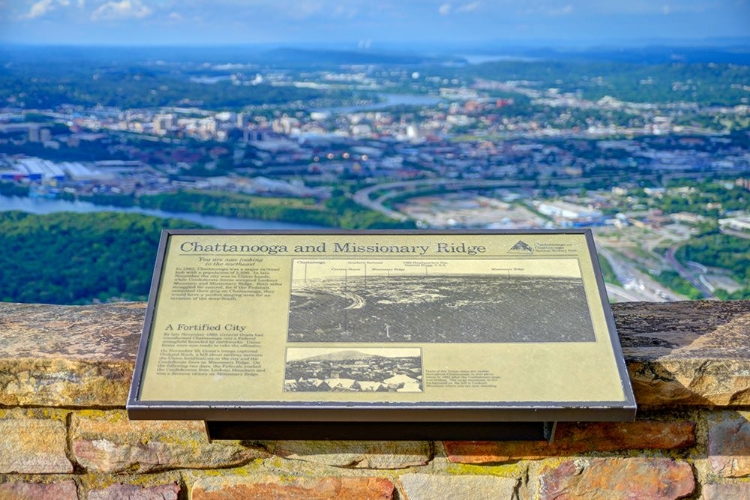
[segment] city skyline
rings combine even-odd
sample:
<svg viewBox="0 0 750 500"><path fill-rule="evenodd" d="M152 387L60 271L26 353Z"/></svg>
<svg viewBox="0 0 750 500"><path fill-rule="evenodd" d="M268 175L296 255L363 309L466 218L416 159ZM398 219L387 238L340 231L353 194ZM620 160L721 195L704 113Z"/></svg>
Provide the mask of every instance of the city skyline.
<svg viewBox="0 0 750 500"><path fill-rule="evenodd" d="M231 0L178 2L165 0L0 0L0 43L83 45L129 45L328 44L377 50L396 44L441 44L470 46L487 42L548 45L647 44L662 41L709 44L712 38L750 38L750 3L746 0L721 0L709 4L699 0L672 2L564 0L518 2L475 0L423 0L407 2L375 2L330 0L276 1L257 0L250 2Z"/></svg>

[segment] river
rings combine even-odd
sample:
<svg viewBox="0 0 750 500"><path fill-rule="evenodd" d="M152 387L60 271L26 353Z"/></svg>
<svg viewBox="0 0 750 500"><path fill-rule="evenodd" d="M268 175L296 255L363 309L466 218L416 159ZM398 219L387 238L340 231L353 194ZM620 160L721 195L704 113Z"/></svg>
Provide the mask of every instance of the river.
<svg viewBox="0 0 750 500"><path fill-rule="evenodd" d="M169 212L153 209L145 209L137 207L121 207L98 205L89 202L39 198L29 198L0 196L0 211L8 211L15 210L37 214L47 214L59 212L89 213L96 212L116 212L140 214L164 218L185 220L219 229L253 229L258 230L281 229L315 229L321 227L318 226L252 219L243 219L179 212Z"/></svg>
<svg viewBox="0 0 750 500"><path fill-rule="evenodd" d="M443 100L440 97L427 95L409 94L389 94L381 93L377 95L385 100L381 102L361 105L321 108L314 109L310 111L341 113L351 113L383 109L394 106L405 105L412 105L429 106L437 104Z"/></svg>

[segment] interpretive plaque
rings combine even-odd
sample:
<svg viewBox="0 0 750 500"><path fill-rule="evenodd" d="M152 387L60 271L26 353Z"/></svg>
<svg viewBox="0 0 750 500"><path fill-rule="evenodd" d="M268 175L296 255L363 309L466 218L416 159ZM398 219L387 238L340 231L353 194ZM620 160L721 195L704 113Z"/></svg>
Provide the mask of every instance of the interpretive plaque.
<svg viewBox="0 0 750 500"><path fill-rule="evenodd" d="M210 436L219 438L464 439L542 438L550 433L540 422L634 419L636 407L598 266L592 235L588 230L517 232L327 232L169 231L162 234L145 324L128 405L130 419L197 419L207 421Z"/></svg>

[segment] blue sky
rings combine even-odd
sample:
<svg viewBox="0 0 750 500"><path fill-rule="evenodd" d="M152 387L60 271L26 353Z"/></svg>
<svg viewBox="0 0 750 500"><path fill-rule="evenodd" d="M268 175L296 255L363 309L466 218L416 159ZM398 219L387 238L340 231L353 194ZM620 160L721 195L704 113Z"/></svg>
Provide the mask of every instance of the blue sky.
<svg viewBox="0 0 750 500"><path fill-rule="evenodd" d="M46 44L184 45L264 43L367 44L377 49L378 44L427 42L472 43L494 40L514 42L543 41L601 43L639 42L657 39L698 39L710 37L750 37L750 0L379 0L0 0L0 42Z"/></svg>

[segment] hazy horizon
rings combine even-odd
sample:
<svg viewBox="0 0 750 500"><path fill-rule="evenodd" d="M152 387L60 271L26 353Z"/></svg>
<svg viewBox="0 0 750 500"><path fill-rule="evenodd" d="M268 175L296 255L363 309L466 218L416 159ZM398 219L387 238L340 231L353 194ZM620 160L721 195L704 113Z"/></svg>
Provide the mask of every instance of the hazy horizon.
<svg viewBox="0 0 750 500"><path fill-rule="evenodd" d="M169 0L0 0L0 44L111 46L170 46L283 45L384 50L398 46L422 51L427 46L470 48L487 44L548 47L639 46L664 43L704 45L731 44L733 38L746 45L750 39L750 2L746 0L721 0L708 4L700 0L660 3L624 0L601 3L591 0L471 1L422 0L406 2L365 2L361 0L256 0L249 2L230 0L176 2Z"/></svg>
<svg viewBox="0 0 750 500"><path fill-rule="evenodd" d="M677 38L653 38L634 40L623 39L593 40L580 39L576 40L550 39L524 40L489 40L473 43L416 41L412 42L384 42L376 43L371 41L365 46L362 41L316 42L297 40L270 42L181 43L174 42L154 43L125 42L119 43L102 41L90 43L74 42L50 42L46 41L34 42L0 40L0 46L13 47L110 48L173 48L177 49L192 48L250 48L254 49L297 48L303 50L337 50L342 51L367 50L375 52L404 51L422 52L432 50L478 51L482 52L506 49L550 49L563 50L630 49L668 47L703 48L714 48L721 49L737 47L746 48L750 47L750 36L731 37Z"/></svg>

